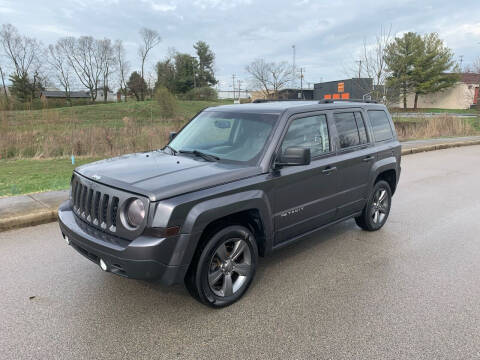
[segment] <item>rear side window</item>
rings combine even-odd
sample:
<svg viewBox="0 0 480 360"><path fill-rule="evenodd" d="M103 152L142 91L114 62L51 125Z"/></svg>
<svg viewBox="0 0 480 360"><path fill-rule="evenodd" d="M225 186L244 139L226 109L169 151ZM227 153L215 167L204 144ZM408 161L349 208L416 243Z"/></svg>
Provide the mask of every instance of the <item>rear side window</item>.
<svg viewBox="0 0 480 360"><path fill-rule="evenodd" d="M393 134L389 119L385 111L381 110L369 110L368 113L372 127L375 140L378 141L382 141L389 140L393 138Z"/></svg>
<svg viewBox="0 0 480 360"><path fill-rule="evenodd" d="M360 138L355 117L353 112L349 113L335 113L334 118L341 148L346 148L360 144Z"/></svg>
<svg viewBox="0 0 480 360"><path fill-rule="evenodd" d="M367 137L365 125L364 123L362 114L359 112L355 112L355 117L359 133L360 141L361 144L364 144L368 142Z"/></svg>

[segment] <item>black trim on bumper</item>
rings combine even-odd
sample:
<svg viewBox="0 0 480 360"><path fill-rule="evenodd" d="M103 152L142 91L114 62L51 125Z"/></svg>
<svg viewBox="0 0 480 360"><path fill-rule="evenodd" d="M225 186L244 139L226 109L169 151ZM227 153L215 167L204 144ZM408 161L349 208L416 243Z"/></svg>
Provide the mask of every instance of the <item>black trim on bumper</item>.
<svg viewBox="0 0 480 360"><path fill-rule="evenodd" d="M121 239L100 231L88 225L75 216L68 201L61 205L58 212L59 224L63 236L68 236L71 246L81 254L98 265L101 257L107 263L109 271L115 274L129 278L157 280L166 286L177 283L183 283L185 274L189 265L168 265L175 252L177 238L158 238L142 235L132 241Z"/></svg>

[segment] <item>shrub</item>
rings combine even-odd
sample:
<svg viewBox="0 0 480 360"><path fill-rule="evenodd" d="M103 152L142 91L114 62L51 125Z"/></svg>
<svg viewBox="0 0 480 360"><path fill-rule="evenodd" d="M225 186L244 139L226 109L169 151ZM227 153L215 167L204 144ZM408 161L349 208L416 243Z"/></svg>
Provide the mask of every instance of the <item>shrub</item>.
<svg viewBox="0 0 480 360"><path fill-rule="evenodd" d="M169 92L166 88L162 87L158 87L155 91L155 98L158 103L160 107L160 112L162 116L168 118L173 117L177 114L178 108L176 99L173 94Z"/></svg>
<svg viewBox="0 0 480 360"><path fill-rule="evenodd" d="M216 90L210 87L201 87L199 88L195 88L190 90L185 94L184 98L187 100L201 100L210 101L215 100L218 98Z"/></svg>

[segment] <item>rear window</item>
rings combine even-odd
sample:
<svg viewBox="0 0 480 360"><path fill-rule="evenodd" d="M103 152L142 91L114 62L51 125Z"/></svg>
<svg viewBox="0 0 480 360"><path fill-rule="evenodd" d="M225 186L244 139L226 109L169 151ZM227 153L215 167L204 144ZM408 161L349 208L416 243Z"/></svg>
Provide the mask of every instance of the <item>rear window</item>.
<svg viewBox="0 0 480 360"><path fill-rule="evenodd" d="M341 148L346 148L360 144L360 139L355 117L353 112L349 113L335 113L334 116L335 123Z"/></svg>
<svg viewBox="0 0 480 360"><path fill-rule="evenodd" d="M375 140L377 141L384 141L389 140L393 138L393 132L387 114L382 110L369 110L368 113L372 127Z"/></svg>

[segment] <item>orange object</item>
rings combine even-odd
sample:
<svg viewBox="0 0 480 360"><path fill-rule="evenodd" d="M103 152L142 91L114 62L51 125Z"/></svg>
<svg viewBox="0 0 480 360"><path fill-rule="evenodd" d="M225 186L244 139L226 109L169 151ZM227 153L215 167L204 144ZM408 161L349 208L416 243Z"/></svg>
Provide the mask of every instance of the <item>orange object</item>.
<svg viewBox="0 0 480 360"><path fill-rule="evenodd" d="M340 99L340 94L333 94L333 99Z"/></svg>
<svg viewBox="0 0 480 360"><path fill-rule="evenodd" d="M341 93L341 98L344 99L348 99L350 98L350 94L348 93L343 93L342 95Z"/></svg>
<svg viewBox="0 0 480 360"><path fill-rule="evenodd" d="M343 93L344 91L344 82L340 82L339 84L338 82L338 91L339 93Z"/></svg>
<svg viewBox="0 0 480 360"><path fill-rule="evenodd" d="M324 94L324 99L331 99L332 98L330 94L326 94L325 96Z"/></svg>

